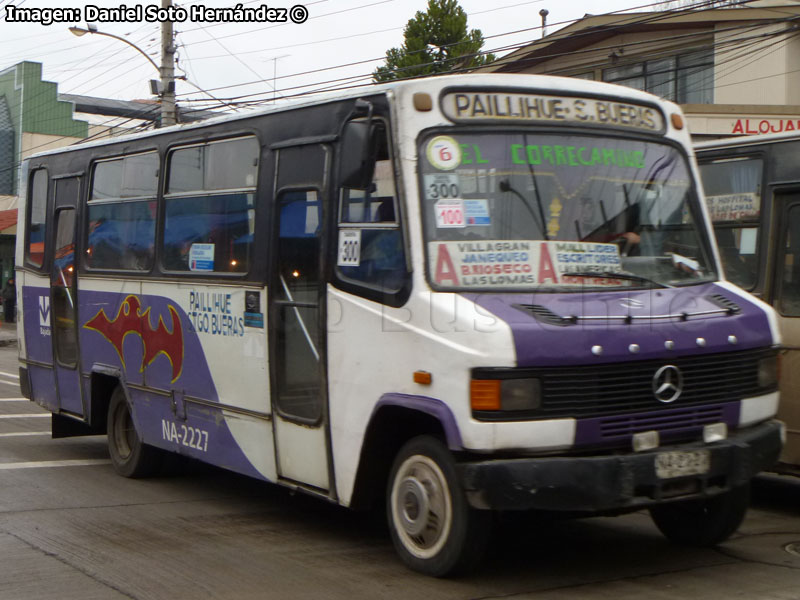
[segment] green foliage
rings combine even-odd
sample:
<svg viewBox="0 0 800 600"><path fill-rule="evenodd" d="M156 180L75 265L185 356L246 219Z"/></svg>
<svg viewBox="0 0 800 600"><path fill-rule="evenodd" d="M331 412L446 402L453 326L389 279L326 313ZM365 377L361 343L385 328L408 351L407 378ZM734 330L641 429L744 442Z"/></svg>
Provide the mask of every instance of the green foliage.
<svg viewBox="0 0 800 600"><path fill-rule="evenodd" d="M417 11L414 18L409 20L404 31L404 44L399 48L392 48L386 52L386 64L373 71L373 79L377 82L383 82L423 75L443 73L479 66L492 62L496 57L492 54L479 54L484 42L481 31L477 29L467 30L467 15L459 5L457 0L429 0L426 12Z"/></svg>

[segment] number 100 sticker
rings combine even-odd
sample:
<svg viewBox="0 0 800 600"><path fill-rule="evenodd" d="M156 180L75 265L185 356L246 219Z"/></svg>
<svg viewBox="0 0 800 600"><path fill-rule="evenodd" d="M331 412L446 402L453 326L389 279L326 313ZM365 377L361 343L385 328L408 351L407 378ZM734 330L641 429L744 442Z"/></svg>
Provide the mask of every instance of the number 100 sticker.
<svg viewBox="0 0 800 600"><path fill-rule="evenodd" d="M337 266L360 266L360 254L361 230L339 230L338 255Z"/></svg>
<svg viewBox="0 0 800 600"><path fill-rule="evenodd" d="M440 200L435 203L434 207L436 219L436 224L437 228L463 228L466 226L464 212L464 203L460 198L453 200Z"/></svg>

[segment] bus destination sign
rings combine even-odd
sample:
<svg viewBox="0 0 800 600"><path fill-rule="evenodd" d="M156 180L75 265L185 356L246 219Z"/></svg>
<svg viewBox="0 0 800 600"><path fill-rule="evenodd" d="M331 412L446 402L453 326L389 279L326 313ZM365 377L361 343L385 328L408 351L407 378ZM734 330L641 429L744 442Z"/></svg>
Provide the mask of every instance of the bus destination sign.
<svg viewBox="0 0 800 600"><path fill-rule="evenodd" d="M521 122L577 123L592 125L613 126L653 132L664 132L664 117L656 107L596 98L491 92L449 92L442 97L443 110L446 117L454 122L493 121L497 120Z"/></svg>

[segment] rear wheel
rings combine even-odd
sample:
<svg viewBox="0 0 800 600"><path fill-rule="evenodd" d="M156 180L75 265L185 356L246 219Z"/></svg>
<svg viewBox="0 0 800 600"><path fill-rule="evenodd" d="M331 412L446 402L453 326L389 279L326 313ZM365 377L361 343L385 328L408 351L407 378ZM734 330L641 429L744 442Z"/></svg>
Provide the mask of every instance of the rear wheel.
<svg viewBox="0 0 800 600"><path fill-rule="evenodd" d="M110 402L107 420L107 434L109 451L113 467L120 475L131 478L147 477L155 473L160 468L162 456L159 450L143 443L134 425L126 395L122 387L118 386L114 390Z"/></svg>
<svg viewBox="0 0 800 600"><path fill-rule="evenodd" d="M673 542L685 545L707 547L721 543L736 531L744 519L749 503L749 484L719 495L705 499L684 501L656 506L650 509L651 517L656 525L666 538Z"/></svg>
<svg viewBox="0 0 800 600"><path fill-rule="evenodd" d="M469 506L459 482L451 452L438 440L429 436L421 436L411 440L402 447L394 462L388 486L387 501L387 515L393 543L402 560L414 570L437 577L461 573L475 565L485 549L491 521L491 513L487 511L476 511Z"/></svg>

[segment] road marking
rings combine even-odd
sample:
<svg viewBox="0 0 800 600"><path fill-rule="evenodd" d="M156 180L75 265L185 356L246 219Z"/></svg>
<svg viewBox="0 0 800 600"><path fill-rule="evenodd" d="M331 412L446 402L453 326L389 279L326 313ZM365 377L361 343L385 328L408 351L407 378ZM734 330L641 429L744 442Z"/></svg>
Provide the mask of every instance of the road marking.
<svg viewBox="0 0 800 600"><path fill-rule="evenodd" d="M7 437L12 437L33 436L41 436L45 435L50 436L52 432L46 431L39 432L20 432L0 433L0 438Z"/></svg>
<svg viewBox="0 0 800 600"><path fill-rule="evenodd" d="M0 379L0 383L2 383L8 385L13 386L19 389L20 385L18 381L10 382L12 381L7 381Z"/></svg>
<svg viewBox="0 0 800 600"><path fill-rule="evenodd" d="M0 402L29 402L31 401L25 398L0 398Z"/></svg>
<svg viewBox="0 0 800 600"><path fill-rule="evenodd" d="M29 462L5 463L0 463L0 470L13 470L39 468L48 468L67 467L84 466L105 465L111 463L110 459L83 459L81 460L71 460L51 461Z"/></svg>
<svg viewBox="0 0 800 600"><path fill-rule="evenodd" d="M32 414L4 414L0 415L0 419L28 418L44 418L51 417L51 413L36 413Z"/></svg>
<svg viewBox="0 0 800 600"><path fill-rule="evenodd" d="M19 376L20 375L11 373L0 371L0 375L6 376L14 379L19 380Z"/></svg>

